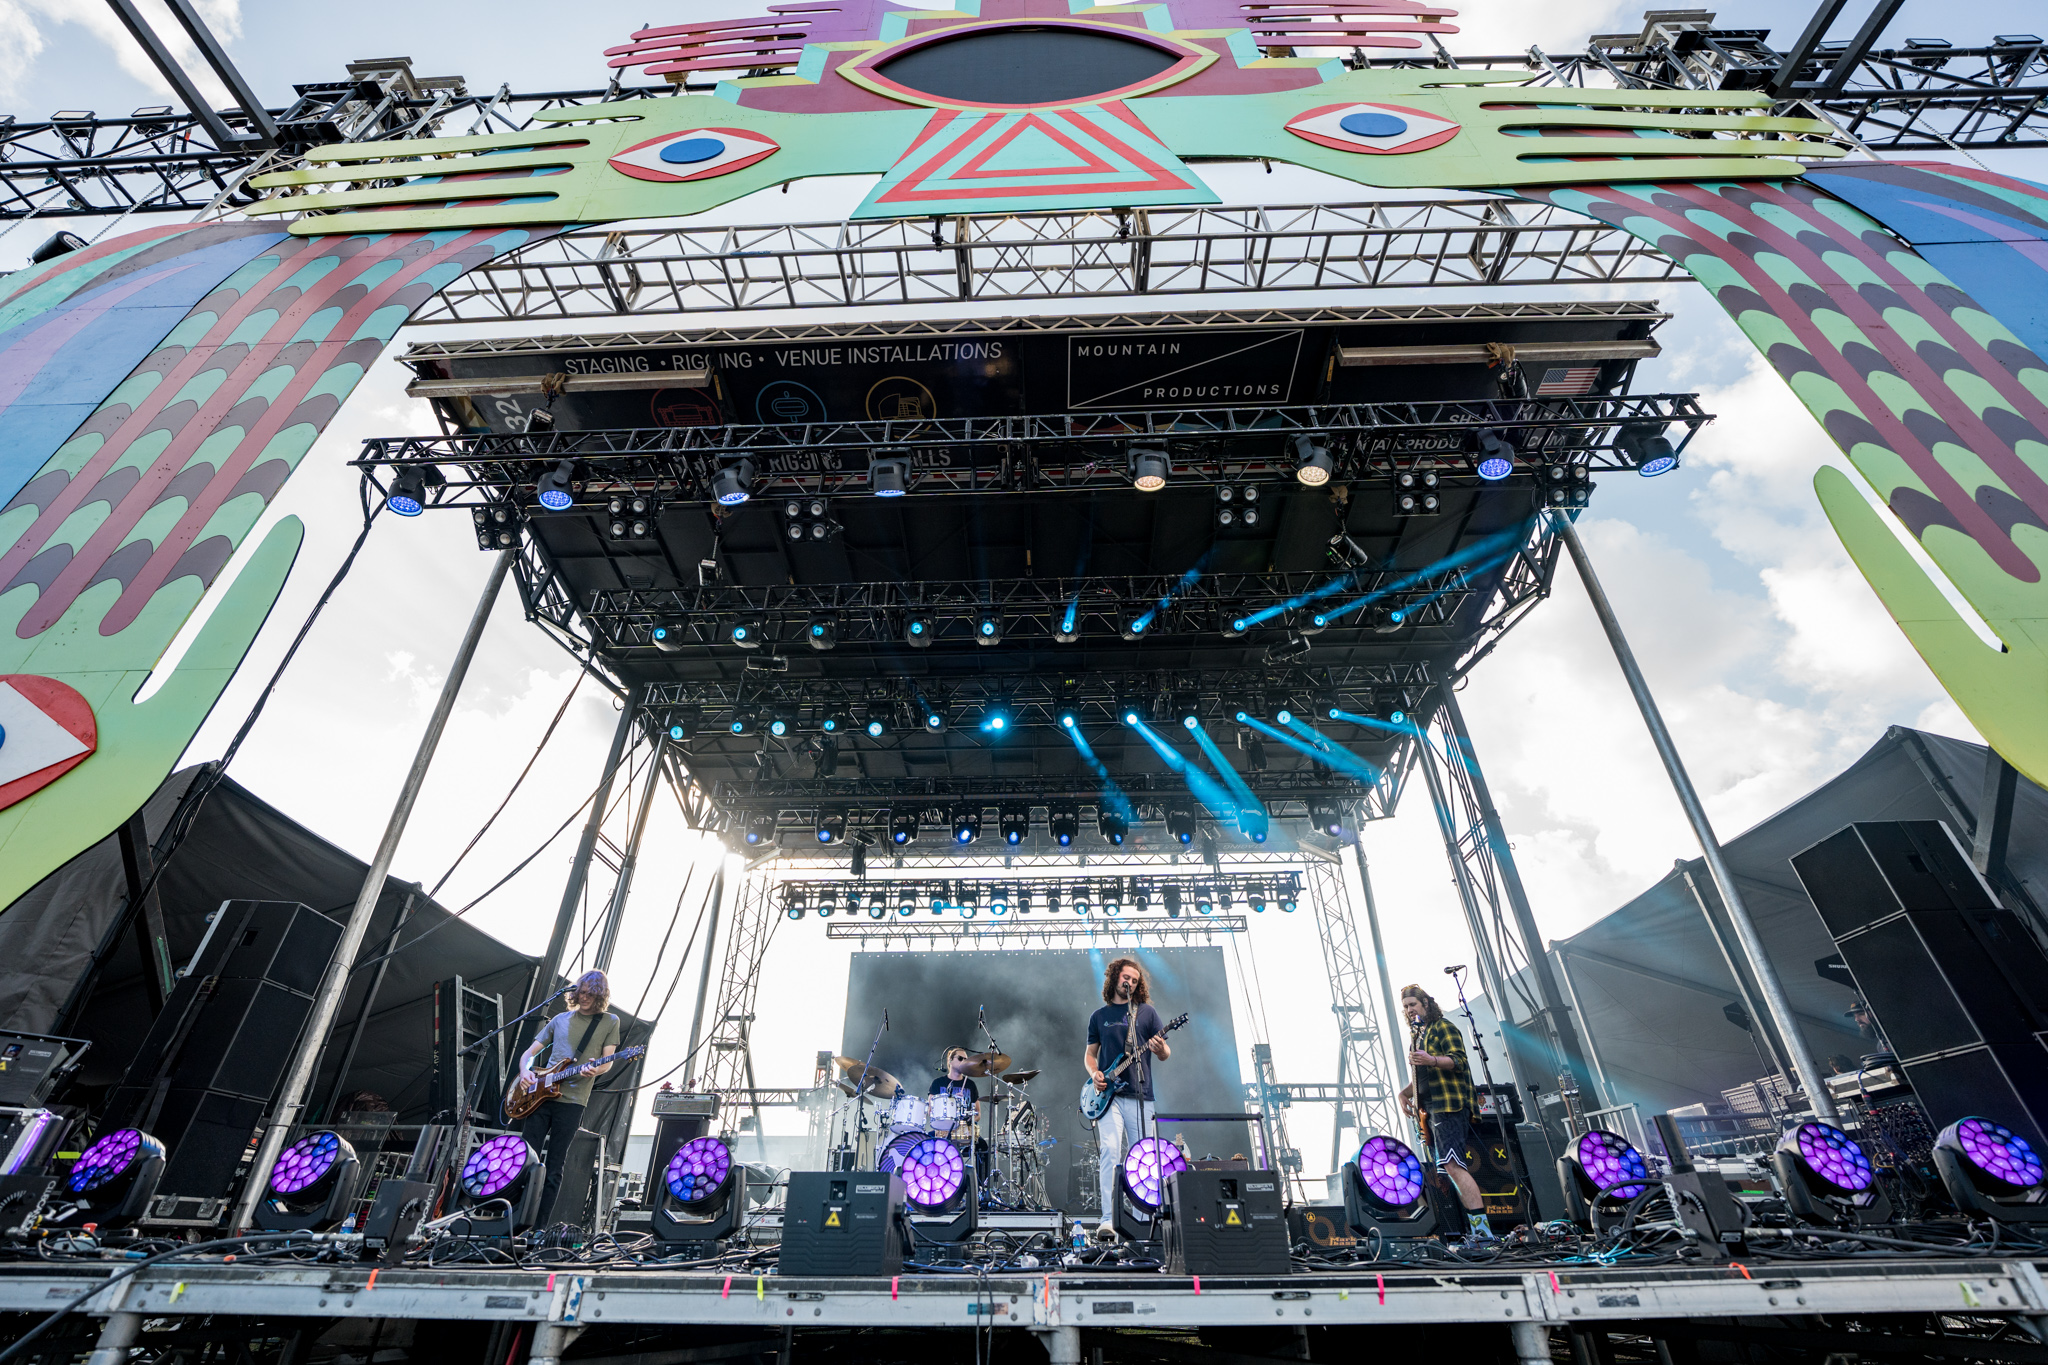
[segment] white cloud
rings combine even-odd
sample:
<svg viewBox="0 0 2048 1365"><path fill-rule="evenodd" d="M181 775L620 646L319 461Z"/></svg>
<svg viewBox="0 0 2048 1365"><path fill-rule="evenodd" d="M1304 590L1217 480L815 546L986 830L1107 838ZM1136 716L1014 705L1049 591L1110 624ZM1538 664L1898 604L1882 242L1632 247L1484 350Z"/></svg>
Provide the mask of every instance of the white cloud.
<svg viewBox="0 0 2048 1365"><path fill-rule="evenodd" d="M46 44L33 20L16 0L0 0L0 99L13 99L19 82L41 55Z"/></svg>
<svg viewBox="0 0 2048 1365"><path fill-rule="evenodd" d="M104 0L0 0L0 97L11 97L20 79L49 43L43 25L78 25L111 50L121 71L147 88L168 96L172 89ZM201 59L197 49L161 0L136 0L144 17L216 107L231 103L224 88ZM220 42L230 42L241 34L241 0L199 0L197 10Z"/></svg>

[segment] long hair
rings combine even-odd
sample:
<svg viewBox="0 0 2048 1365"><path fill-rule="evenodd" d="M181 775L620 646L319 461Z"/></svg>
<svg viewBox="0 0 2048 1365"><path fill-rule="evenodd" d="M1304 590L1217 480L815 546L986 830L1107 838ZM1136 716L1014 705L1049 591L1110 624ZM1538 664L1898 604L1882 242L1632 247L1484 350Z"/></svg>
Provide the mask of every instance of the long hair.
<svg viewBox="0 0 2048 1365"><path fill-rule="evenodd" d="M1106 967L1102 987L1102 997L1107 1005L1116 1003L1115 993L1118 976L1125 967L1133 967L1139 971L1139 980L1130 1002L1135 1005L1149 1003L1149 981L1141 965L1134 958L1120 957L1111 961Z"/></svg>
<svg viewBox="0 0 2048 1365"><path fill-rule="evenodd" d="M604 972L597 970L590 970L579 977L571 988L571 996L584 995L595 996L599 1003L599 1013L609 1009L610 993L608 978Z"/></svg>
<svg viewBox="0 0 2048 1365"><path fill-rule="evenodd" d="M1423 1025L1433 1024L1443 1018L1443 1013L1435 1000L1419 985L1411 984L1402 988L1399 995L1403 998L1412 997L1419 999L1424 1007Z"/></svg>

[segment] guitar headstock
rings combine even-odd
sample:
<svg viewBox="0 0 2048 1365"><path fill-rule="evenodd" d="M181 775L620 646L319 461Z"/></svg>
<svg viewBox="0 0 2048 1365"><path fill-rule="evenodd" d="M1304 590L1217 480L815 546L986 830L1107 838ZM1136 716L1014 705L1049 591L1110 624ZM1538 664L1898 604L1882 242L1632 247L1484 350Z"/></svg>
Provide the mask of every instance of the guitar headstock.
<svg viewBox="0 0 2048 1365"><path fill-rule="evenodd" d="M1184 1012L1167 1024L1164 1031L1170 1032L1186 1025L1190 1022L1190 1013Z"/></svg>

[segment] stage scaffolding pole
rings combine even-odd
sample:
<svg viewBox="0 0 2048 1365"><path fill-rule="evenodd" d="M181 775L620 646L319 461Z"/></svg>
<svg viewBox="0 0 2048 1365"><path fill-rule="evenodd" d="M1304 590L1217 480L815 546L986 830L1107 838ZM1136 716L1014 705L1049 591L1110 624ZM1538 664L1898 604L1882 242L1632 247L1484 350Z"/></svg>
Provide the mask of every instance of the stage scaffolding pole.
<svg viewBox="0 0 2048 1365"><path fill-rule="evenodd" d="M709 994L709 983L727 882L727 874L730 855L721 855L713 884L709 892L710 902L709 922L703 948L703 958L686 1053L684 1089L691 1090L694 1086L694 1078L699 1072L696 1056L700 1041L705 1010Z"/></svg>
<svg viewBox="0 0 2048 1365"><path fill-rule="evenodd" d="M257 1154L230 1225L237 1230L248 1227L259 1198L267 1190L272 1168L304 1103L320 1053L333 1026L347 988L350 971L369 928L395 854L495 602L516 553L515 547L503 550L496 557L399 794L342 935L325 970Z"/></svg>
<svg viewBox="0 0 2048 1365"><path fill-rule="evenodd" d="M1742 950L1817 1118L1831 1124L1838 1119L1817 1064L1800 1028L1781 979L1769 957L1708 818L1614 612L1568 514L1558 512L1552 521L1572 558L1698 842Z"/></svg>
<svg viewBox="0 0 2048 1365"><path fill-rule="evenodd" d="M595 960L597 970L608 972L637 866L637 860L654 800L655 791L663 771L663 738L657 729L653 736L646 781L641 792L641 802L634 816L631 832L621 860L613 894L606 912Z"/></svg>
<svg viewBox="0 0 2048 1365"><path fill-rule="evenodd" d="M545 995L552 993L576 914L610 800L611 789L639 712L645 684L634 684L627 693L593 803L577 847L546 952L530 981L521 1013L532 1010Z"/></svg>

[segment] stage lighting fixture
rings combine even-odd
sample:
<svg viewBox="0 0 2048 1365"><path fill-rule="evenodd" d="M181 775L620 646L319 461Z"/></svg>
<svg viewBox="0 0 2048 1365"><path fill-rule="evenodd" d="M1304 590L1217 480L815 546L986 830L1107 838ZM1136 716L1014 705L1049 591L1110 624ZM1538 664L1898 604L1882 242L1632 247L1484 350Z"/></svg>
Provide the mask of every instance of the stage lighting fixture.
<svg viewBox="0 0 2048 1365"><path fill-rule="evenodd" d="M535 499L542 508L551 512L567 511L574 503L573 485L575 474L575 461L567 459L557 461L537 482Z"/></svg>
<svg viewBox="0 0 2048 1365"><path fill-rule="evenodd" d="M899 901L897 908L897 914L901 917L908 917L914 915L916 908L914 900L906 893Z"/></svg>
<svg viewBox="0 0 2048 1365"><path fill-rule="evenodd" d="M799 521L791 521L786 524L786 536L792 541L801 541L805 536L805 525Z"/></svg>
<svg viewBox="0 0 2048 1365"><path fill-rule="evenodd" d="M860 837L856 831L851 845L849 863L850 875L857 879L864 879L866 875L866 846L869 841ZM852 914L857 907L854 895L850 891L848 913Z"/></svg>
<svg viewBox="0 0 2048 1365"><path fill-rule="evenodd" d="M671 653L680 652L688 641L687 627L677 622L658 622L650 628L650 641L660 652Z"/></svg>
<svg viewBox="0 0 2048 1365"><path fill-rule="evenodd" d="M1134 488L1142 492L1156 492L1165 486L1171 473L1170 455L1166 447L1160 444L1134 444L1128 448L1128 466Z"/></svg>
<svg viewBox="0 0 2048 1365"><path fill-rule="evenodd" d="M1060 895L1058 889L1050 887L1045 891L1045 910L1048 915L1057 915L1060 911Z"/></svg>
<svg viewBox="0 0 2048 1365"><path fill-rule="evenodd" d="M870 898L867 908L867 915L874 920L880 920L886 917L887 911L886 899L882 895L878 894Z"/></svg>
<svg viewBox="0 0 2048 1365"><path fill-rule="evenodd" d="M479 549L487 551L495 551L517 545L521 535L521 521L516 509L503 505L472 508L472 516Z"/></svg>
<svg viewBox="0 0 2048 1365"><path fill-rule="evenodd" d="M725 506L735 506L748 500L755 471L751 460L743 458L721 468L711 478L711 492L717 502Z"/></svg>
<svg viewBox="0 0 2048 1365"><path fill-rule="evenodd" d="M1588 507L1593 486L1588 469L1584 465L1568 464L1552 464L1546 468L1545 501L1551 508L1576 509Z"/></svg>
<svg viewBox="0 0 2048 1365"><path fill-rule="evenodd" d="M1395 509L1402 516L1434 515L1442 510L1438 491L1439 477L1432 471L1403 471L1395 476Z"/></svg>
<svg viewBox="0 0 2048 1365"><path fill-rule="evenodd" d="M1001 643L1003 636L1003 622L1001 614L991 609L982 611L975 616L974 626L975 638L978 645L989 646Z"/></svg>
<svg viewBox="0 0 2048 1365"><path fill-rule="evenodd" d="M1129 822L1125 815L1107 808L1098 808L1098 829L1101 836L1105 841L1115 846L1123 846L1128 836Z"/></svg>
<svg viewBox="0 0 2048 1365"><path fill-rule="evenodd" d="M394 477L385 503L394 514L406 517L416 517L424 511L427 497L425 476L419 466L399 470Z"/></svg>
<svg viewBox="0 0 2048 1365"><path fill-rule="evenodd" d="M1846 1224L1869 1226L1890 1222L1892 1211L1888 1198L1878 1186L1875 1167L1856 1140L1841 1129L1819 1121L1805 1121L1783 1134L1770 1163L1788 1207L1799 1221L1823 1226Z"/></svg>
<svg viewBox="0 0 2048 1365"><path fill-rule="evenodd" d="M853 733L855 726L852 717L844 712L828 712L819 721L821 732L827 735L845 735Z"/></svg>
<svg viewBox="0 0 2048 1365"><path fill-rule="evenodd" d="M1506 479L1513 472L1515 449L1509 442L1491 429L1481 429L1470 440L1468 451L1475 456L1475 469L1481 479L1492 482Z"/></svg>
<svg viewBox="0 0 2048 1365"><path fill-rule="evenodd" d="M1678 459L1673 444L1665 434L1667 428L1661 425L1635 424L1622 427L1616 438L1615 448L1618 455L1644 477L1653 477L1669 472L1677 467Z"/></svg>
<svg viewBox="0 0 2048 1365"><path fill-rule="evenodd" d="M783 898L783 907L786 918L792 921L799 921L804 918L807 907L807 900L804 890L797 885L791 884L784 887Z"/></svg>
<svg viewBox="0 0 2048 1365"><path fill-rule="evenodd" d="M880 739L889 729L885 704L870 702L863 730L871 739Z"/></svg>
<svg viewBox="0 0 2048 1365"><path fill-rule="evenodd" d="M1196 818L1192 805L1186 802L1176 802L1168 805L1166 812L1166 824L1169 834L1183 846L1191 844L1197 831Z"/></svg>
<svg viewBox="0 0 2048 1365"><path fill-rule="evenodd" d="M670 742L683 743L701 732L702 725L702 714L700 706L677 707L669 712L669 723L666 734Z"/></svg>
<svg viewBox="0 0 2048 1365"><path fill-rule="evenodd" d="M1190 1168L1186 1157L1174 1143L1155 1137L1144 1137L1131 1144L1118 1170L1118 1191L1112 1224L1119 1233L1133 1241L1145 1242L1158 1240L1157 1218L1165 1199L1165 1183L1171 1176Z"/></svg>
<svg viewBox="0 0 2048 1365"><path fill-rule="evenodd" d="M1091 903L1088 894L1085 889L1075 891L1073 902L1073 908L1077 916L1084 917L1089 915L1091 908Z"/></svg>
<svg viewBox="0 0 2048 1365"><path fill-rule="evenodd" d="M785 704L778 704L770 707L768 711L767 728L770 735L779 738L787 736L795 727L794 711Z"/></svg>
<svg viewBox="0 0 2048 1365"><path fill-rule="evenodd" d="M1002 736L1010 731L1011 725L1007 704L1001 701L992 701L984 714L979 726L982 732L995 736Z"/></svg>
<svg viewBox="0 0 2048 1365"><path fill-rule="evenodd" d="M628 492L613 494L607 502L607 533L610 539L622 541L649 539L653 534L658 505L650 495Z"/></svg>
<svg viewBox="0 0 2048 1365"><path fill-rule="evenodd" d="M954 806L951 813L953 836L957 844L964 845L974 842L981 832L982 810L980 806L962 803Z"/></svg>
<svg viewBox="0 0 2048 1365"><path fill-rule="evenodd" d="M1157 623L1156 613L1154 609L1149 607L1142 608L1134 607L1125 611L1120 620L1120 637L1126 641L1137 641L1145 638L1147 634Z"/></svg>
<svg viewBox="0 0 2048 1365"><path fill-rule="evenodd" d="M1122 914L1122 903L1120 899L1114 892L1104 897L1102 904L1102 911L1106 916L1117 917Z"/></svg>
<svg viewBox="0 0 2048 1365"><path fill-rule="evenodd" d="M1935 1167L1956 1208L1966 1216L1977 1215L2007 1222L2048 1223L2048 1178L2042 1158L2024 1137L1990 1119L1973 1116L1953 1122L1936 1137L1932 1154Z"/></svg>
<svg viewBox="0 0 2048 1365"><path fill-rule="evenodd" d="M868 476L871 492L878 497L902 497L907 491L912 461L907 454L884 454L878 453L870 457Z"/></svg>
<svg viewBox="0 0 2048 1365"><path fill-rule="evenodd" d="M812 649L819 651L827 651L836 647L838 622L836 616L820 614L811 617L805 632L805 639Z"/></svg>
<svg viewBox="0 0 2048 1365"><path fill-rule="evenodd" d="M550 407L530 410L525 419L523 430L530 434L546 434L553 431L556 425L556 418Z"/></svg>
<svg viewBox="0 0 2048 1365"><path fill-rule="evenodd" d="M1204 915L1212 914L1216 908L1214 893L1206 888L1201 888L1196 891L1195 907L1198 913Z"/></svg>
<svg viewBox="0 0 2048 1365"><path fill-rule="evenodd" d="M1558 1163L1558 1173L1574 1220L1598 1231L1624 1216L1629 1203L1657 1184L1643 1156L1625 1137L1607 1130L1593 1129L1573 1139Z"/></svg>
<svg viewBox="0 0 2048 1365"><path fill-rule="evenodd" d="M1270 646L1264 652L1264 659L1268 662L1284 662L1302 659L1309 653L1311 646L1309 639L1297 633L1290 633L1286 639Z"/></svg>
<svg viewBox="0 0 2048 1365"><path fill-rule="evenodd" d="M1028 806L1015 804L999 806L999 830L1006 844L1013 846L1019 845L1029 835L1030 810Z"/></svg>
<svg viewBox="0 0 2048 1365"><path fill-rule="evenodd" d="M1161 895L1162 902L1166 913L1169 918L1180 918L1182 913L1182 899L1179 889L1175 886L1169 885L1162 888Z"/></svg>
<svg viewBox="0 0 2048 1365"><path fill-rule="evenodd" d="M945 1137L919 1137L900 1152L896 1173L902 1178L905 1202L918 1241L952 1243L965 1240L974 1230L977 1200L974 1178L960 1147Z"/></svg>
<svg viewBox="0 0 2048 1365"><path fill-rule="evenodd" d="M765 641L768 632L762 618L750 615L736 618L727 629L729 642L744 649L758 649Z"/></svg>
<svg viewBox="0 0 2048 1365"><path fill-rule="evenodd" d="M1011 897L1004 887L997 885L990 890L990 912L992 916L1002 917L1008 914L1011 904ZM1024 901L1021 908L1028 911L1028 901Z"/></svg>
<svg viewBox="0 0 2048 1365"><path fill-rule="evenodd" d="M1252 912L1262 914L1266 911L1268 904L1267 893L1261 888L1254 887L1247 890L1245 898Z"/></svg>
<svg viewBox="0 0 2048 1365"><path fill-rule="evenodd" d="M1283 876L1277 891L1279 909L1284 913L1293 913L1297 910L1300 885L1299 873L1288 873Z"/></svg>
<svg viewBox="0 0 2048 1365"><path fill-rule="evenodd" d="M1270 817L1268 812L1261 807L1241 807L1236 814L1240 832L1252 842L1262 844L1268 840L1270 829Z"/></svg>
<svg viewBox="0 0 2048 1365"><path fill-rule="evenodd" d="M721 1138L697 1137L681 1144L669 1159L660 1176L660 1185L652 1192L651 1230L659 1242L690 1245L708 1254L739 1230L748 1202L749 1169L735 1159Z"/></svg>
<svg viewBox="0 0 2048 1365"><path fill-rule="evenodd" d="M93 1222L104 1228L126 1227L144 1216L163 1174L167 1154L162 1143L142 1130L118 1128L99 1137L81 1153L63 1182L62 1195L79 1210L65 1222Z"/></svg>
<svg viewBox="0 0 2048 1365"><path fill-rule="evenodd" d="M1080 714L1077 702L1068 699L1061 701L1055 712L1056 720L1061 727L1070 731L1076 730L1080 723Z"/></svg>
<svg viewBox="0 0 2048 1365"><path fill-rule="evenodd" d="M1310 487L1326 485L1334 469L1334 464L1328 445L1305 433L1294 437L1293 447L1297 462L1296 477L1299 483Z"/></svg>
<svg viewBox="0 0 2048 1365"><path fill-rule="evenodd" d="M972 919L977 916L979 908L979 892L977 888L968 886L963 888L959 895L957 905L961 918Z"/></svg>
<svg viewBox="0 0 2048 1365"><path fill-rule="evenodd" d="M916 698L916 704L923 717L923 725L926 733L936 733L944 728L946 721L946 713L944 704L921 695Z"/></svg>
<svg viewBox="0 0 2048 1365"><path fill-rule="evenodd" d="M1192 730L1199 726L1201 705L1199 696L1192 692L1175 693L1173 704L1175 712L1184 728Z"/></svg>
<svg viewBox="0 0 2048 1365"><path fill-rule="evenodd" d="M933 615L920 609L906 614L903 631L905 642L914 648L925 648L931 645L937 633L937 621Z"/></svg>
<svg viewBox="0 0 2048 1365"><path fill-rule="evenodd" d="M335 1132L323 1130L307 1134L286 1147L275 1162L265 1195L254 1208L254 1225L263 1231L332 1230L348 1218L360 1184L361 1164L351 1145Z"/></svg>
<svg viewBox="0 0 2048 1365"><path fill-rule="evenodd" d="M1062 847L1070 847L1079 832L1079 809L1071 805L1053 805L1048 808L1048 828L1054 840Z"/></svg>
<svg viewBox="0 0 2048 1365"><path fill-rule="evenodd" d="M1350 1233L1359 1238L1383 1237L1411 1241L1435 1234L1439 1220L1422 1161L1406 1143L1386 1134L1368 1137L1344 1172L1345 1214Z"/></svg>
<svg viewBox="0 0 2048 1365"><path fill-rule="evenodd" d="M747 815L743 836L745 843L750 846L760 846L774 843L776 836L777 816L776 812L754 812Z"/></svg>
<svg viewBox="0 0 2048 1365"><path fill-rule="evenodd" d="M847 817L843 811L823 813L819 816L816 827L816 837L821 844L834 844L844 842L846 835Z"/></svg>
<svg viewBox="0 0 2048 1365"><path fill-rule="evenodd" d="M727 723L728 733L735 736L744 736L752 733L756 727L757 717L751 709L742 707L734 710Z"/></svg>
<svg viewBox="0 0 2048 1365"><path fill-rule="evenodd" d="M469 1213L463 1231L471 1237L507 1237L534 1224L544 1188L545 1172L537 1154L521 1135L506 1133L484 1140L470 1154L459 1175L456 1205ZM499 1204L506 1206L496 1217L481 1216L482 1209Z"/></svg>
<svg viewBox="0 0 2048 1365"><path fill-rule="evenodd" d="M891 842L899 847L914 843L918 835L919 813L914 809L896 811L891 814L889 824Z"/></svg>
<svg viewBox="0 0 2048 1365"><path fill-rule="evenodd" d="M1339 837L1343 830L1343 814L1341 806L1334 800L1321 798L1310 800L1308 804L1311 822L1319 833L1332 837Z"/></svg>

